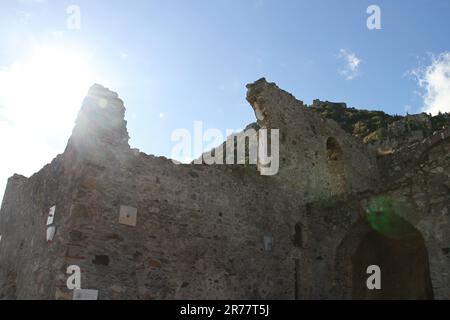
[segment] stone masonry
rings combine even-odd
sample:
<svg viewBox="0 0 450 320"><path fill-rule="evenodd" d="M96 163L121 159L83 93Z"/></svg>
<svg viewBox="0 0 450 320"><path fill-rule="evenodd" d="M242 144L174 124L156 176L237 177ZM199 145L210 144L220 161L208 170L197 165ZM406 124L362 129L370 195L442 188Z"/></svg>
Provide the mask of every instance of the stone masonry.
<svg viewBox="0 0 450 320"><path fill-rule="evenodd" d="M9 179L0 211L0 299L72 299L73 293L66 285L68 265L80 266L82 288L98 290L98 299L342 299L378 297L359 290L361 280L356 275L357 261L369 261L361 248L374 245L360 204L375 195L387 195L410 203L413 209L401 214L403 219L417 230L417 247L406 243L385 244L395 252L404 253L402 278L412 286L407 294L394 286L391 293L382 291L379 297L424 298L450 299L450 230L449 225L450 151L450 133L447 129L386 155L378 155L340 128L336 122L322 118L290 94L263 79L247 85L247 99L256 115L255 128L280 129L279 173L272 176L260 175L259 165L234 165L176 164L169 159L145 154L129 147L124 104L115 93L99 85L93 85L84 101L65 151L31 177L15 175ZM56 206L54 221L56 232L51 242L46 242L47 216L51 206ZM419 249L424 268L413 270ZM386 266L398 267L397 262L381 257Z"/></svg>

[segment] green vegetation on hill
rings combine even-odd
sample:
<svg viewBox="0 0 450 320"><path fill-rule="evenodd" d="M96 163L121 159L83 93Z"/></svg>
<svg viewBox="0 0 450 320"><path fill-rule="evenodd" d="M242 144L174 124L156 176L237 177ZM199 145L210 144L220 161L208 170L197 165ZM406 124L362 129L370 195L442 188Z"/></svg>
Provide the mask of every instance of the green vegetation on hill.
<svg viewBox="0 0 450 320"><path fill-rule="evenodd" d="M431 121L433 130L438 130L444 127L449 127L450 125L450 113L443 113L439 112L438 115L431 117Z"/></svg>
<svg viewBox="0 0 450 320"><path fill-rule="evenodd" d="M382 111L361 110L347 107L342 103L336 103L316 101L310 108L322 116L326 118L332 119L338 123L345 131L360 139L365 143L371 143L389 136L389 126L396 122L398 123L403 122L408 131L417 130L423 130L426 135L446 127L450 126L450 113L440 113L435 116L430 116L423 113L423 117L428 121L418 121L415 118L396 115L389 115Z"/></svg>

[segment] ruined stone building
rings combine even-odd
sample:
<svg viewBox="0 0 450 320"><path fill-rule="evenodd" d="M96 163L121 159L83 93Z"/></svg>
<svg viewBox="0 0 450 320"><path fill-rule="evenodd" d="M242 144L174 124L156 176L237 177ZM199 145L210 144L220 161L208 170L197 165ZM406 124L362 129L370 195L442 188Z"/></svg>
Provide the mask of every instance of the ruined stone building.
<svg viewBox="0 0 450 320"><path fill-rule="evenodd" d="M129 147L124 105L117 94L96 84L92 87L83 104L65 151L30 178L15 174L8 181L0 213L0 299L72 299L74 293L66 287L68 265L80 266L82 289L98 290L98 299L293 299L450 298L450 227L449 223L450 153L450 134L447 128L385 154L378 154L346 132L334 121L320 116L290 94L263 79L248 85L247 99L256 114L256 128L279 128L279 172L275 175L261 175L259 165L234 165L176 164L169 159L145 154ZM389 238L375 232L368 222L360 205L375 195L388 196L411 204L411 209L397 213L402 224L414 231L406 238ZM368 290L366 267L374 264L380 266L382 287L378 290ZM46 240L48 218L54 228L51 243Z"/></svg>

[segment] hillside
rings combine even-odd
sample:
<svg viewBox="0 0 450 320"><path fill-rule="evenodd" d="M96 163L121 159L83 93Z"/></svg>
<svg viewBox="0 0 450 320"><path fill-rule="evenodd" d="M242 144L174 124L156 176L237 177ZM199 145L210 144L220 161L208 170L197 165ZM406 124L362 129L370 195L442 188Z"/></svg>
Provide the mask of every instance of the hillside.
<svg viewBox="0 0 450 320"><path fill-rule="evenodd" d="M403 116L397 115L389 115L382 111L375 111L352 108L347 107L345 103L335 103L327 101L314 100L310 108L324 117L335 120L344 130L361 140L363 143L376 146L385 145L383 146L397 147L397 145L392 145L392 141L400 142L420 140L430 135L434 132L450 126L450 113L443 113L433 116L423 113Z"/></svg>

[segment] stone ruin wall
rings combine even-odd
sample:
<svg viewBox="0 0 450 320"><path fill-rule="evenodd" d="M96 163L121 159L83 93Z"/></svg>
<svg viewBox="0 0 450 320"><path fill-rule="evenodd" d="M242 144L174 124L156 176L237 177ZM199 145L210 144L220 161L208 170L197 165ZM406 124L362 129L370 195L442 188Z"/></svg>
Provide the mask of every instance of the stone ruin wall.
<svg viewBox="0 0 450 320"><path fill-rule="evenodd" d="M335 121L322 118L289 93L280 89L273 83L268 83L263 78L247 86L247 100L254 109L259 127L264 128L280 128L280 171L274 178L278 180L280 187L298 194L305 203L326 198L340 194L358 192L378 186L379 180L375 154L369 151L341 128ZM335 141L340 152L339 158L334 161L328 159L327 143L329 139Z"/></svg>
<svg viewBox="0 0 450 320"><path fill-rule="evenodd" d="M220 298L249 299L350 298L345 282L336 272L338 247L358 218L358 200L374 192L380 192L375 155L367 151L334 123L323 119L304 108L302 103L272 84L260 80L249 86L248 99L255 111L259 127L280 128L280 173L275 176L261 176L255 167L238 165L175 165L168 159L146 155L129 148L123 105L116 95L99 87L93 88L82 109L66 151L32 177L13 176L9 181L0 213L0 298L71 299L73 294L65 286L67 265L80 265L82 288L99 290L99 299L202 299ZM436 297L445 297L449 286L442 274L445 270L444 242L448 240L446 235L429 248ZM327 158L327 141L331 136L338 142L343 156L340 160L346 177L345 189L336 189ZM56 204L55 223L58 229L51 245L45 242L45 224L48 208ZM138 208L136 227L118 224L120 205ZM434 228L428 217L422 225ZM448 199L448 189L447 198L439 201L441 207ZM394 191L402 192L401 184Z"/></svg>
<svg viewBox="0 0 450 320"><path fill-rule="evenodd" d="M69 176L65 175L60 155L48 165L28 179L22 176L15 175L9 179L2 204L0 219L0 233L2 237L0 244L0 299L26 299L35 298L46 299L53 298L52 293L55 289L54 277L57 272L55 265L62 264L61 259L63 247L47 245L46 240L46 221L49 208L56 203L61 211L68 209L75 186L68 183Z"/></svg>
<svg viewBox="0 0 450 320"><path fill-rule="evenodd" d="M449 219L450 211L450 130L446 129L436 133L423 141L412 145L403 149L398 152L380 159L380 170L384 170L385 176L386 193L413 204L419 215L406 217L423 235L429 256L430 272L435 299L448 299L450 295L450 223Z"/></svg>
<svg viewBox="0 0 450 320"><path fill-rule="evenodd" d="M403 212L403 218L417 229L423 236L428 255L432 288L435 299L448 299L450 295L450 248L449 208L450 200L450 133L448 129L437 133L421 142L404 148L392 154L381 156L378 161L382 179L382 187L356 194L343 195L323 201L313 202L303 208L307 218L301 220L307 222L305 247L301 251L299 283L307 284L300 289L306 293L301 297L312 298L352 298L350 262L357 246L367 231L358 225L361 220L359 204L361 200L367 200L374 195L388 195L413 205L413 212ZM405 265L405 269L415 266Z"/></svg>
<svg viewBox="0 0 450 320"><path fill-rule="evenodd" d="M169 160L130 151L121 159L110 158L107 163L103 156L100 163L91 157L83 164L76 195L68 214L61 214L69 220L58 222L64 225L71 237L66 245L66 258L65 265L73 263L80 266L84 275L83 286L99 290L101 299L115 299L222 298L231 297L240 298L291 297L293 288L285 281L290 264L283 258L289 245L284 238L289 224L286 205L275 201L267 203L267 198L278 198L273 188L264 186L270 181L253 170L238 166L175 165ZM128 205L138 209L137 223L135 227L125 226L118 223L119 205ZM263 239L266 234L277 239L272 251L266 252ZM69 290L59 289L57 295L69 298Z"/></svg>

